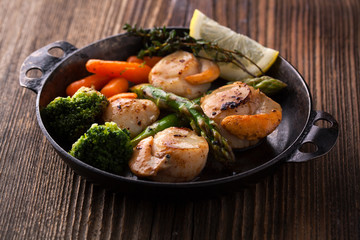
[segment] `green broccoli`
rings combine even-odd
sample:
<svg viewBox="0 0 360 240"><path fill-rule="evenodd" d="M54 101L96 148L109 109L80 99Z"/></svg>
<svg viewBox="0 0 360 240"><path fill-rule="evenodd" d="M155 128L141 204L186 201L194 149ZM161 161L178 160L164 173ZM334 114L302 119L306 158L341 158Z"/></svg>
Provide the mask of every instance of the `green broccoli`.
<svg viewBox="0 0 360 240"><path fill-rule="evenodd" d="M101 118L103 112L109 103L106 97L96 90L90 88L82 87L71 97L58 97L48 104L47 107L41 110L41 114L45 125L48 130L58 142L62 143L69 146L73 143L84 133L89 129L92 124L98 122Z"/></svg>
<svg viewBox="0 0 360 240"><path fill-rule="evenodd" d="M132 155L133 149L130 139L129 133L126 129L122 130L113 122L107 122L103 125L93 124L90 129L75 142L72 146L72 148L69 153L73 156L93 166L103 170L117 174L120 174L124 169Z"/></svg>

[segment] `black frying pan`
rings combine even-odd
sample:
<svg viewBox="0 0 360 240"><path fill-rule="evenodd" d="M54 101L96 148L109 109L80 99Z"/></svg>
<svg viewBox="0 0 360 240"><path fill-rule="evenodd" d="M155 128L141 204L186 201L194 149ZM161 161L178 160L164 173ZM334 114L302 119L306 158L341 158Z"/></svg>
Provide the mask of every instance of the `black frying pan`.
<svg viewBox="0 0 360 240"><path fill-rule="evenodd" d="M41 109L57 96L65 96L65 90L67 85L74 81L89 75L85 68L85 64L89 58L112 60L124 60L131 55L136 55L140 48L141 39L125 34L121 34L101 40L79 49L68 43L63 41L52 43L32 53L23 63L20 73L20 85L30 89L37 93L36 108L36 113L39 125L45 136L66 163L78 174L95 183L100 184L109 189L126 193L147 194L156 195L160 194L173 195L197 195L207 193L215 193L235 190L242 186L255 182L273 171L275 167L284 162L304 162L327 153L335 145L338 135L338 125L335 119L326 112L313 110L311 97L308 87L299 73L281 56L266 74L284 81L288 85L287 89L277 96L274 100L281 104L283 111L283 120L276 130L255 147L244 151L235 152L237 162L233 172L219 170L217 164L209 163L200 176L195 181L183 183L161 183L138 179L129 173L122 176L112 174L93 167L69 155L52 137L44 126L40 113ZM42 77L31 78L27 76L29 72L35 69L42 71ZM55 48L61 49L64 53L62 57L54 57L48 52ZM329 127L320 127L315 124L319 120L328 122ZM312 145L311 151L300 151L307 144ZM189 31L184 28L174 28L178 31Z"/></svg>

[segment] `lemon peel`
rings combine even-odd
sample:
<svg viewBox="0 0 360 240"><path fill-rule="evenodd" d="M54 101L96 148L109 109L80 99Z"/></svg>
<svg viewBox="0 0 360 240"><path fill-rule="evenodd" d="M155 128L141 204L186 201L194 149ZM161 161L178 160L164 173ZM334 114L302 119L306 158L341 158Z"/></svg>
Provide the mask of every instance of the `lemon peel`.
<svg viewBox="0 0 360 240"><path fill-rule="evenodd" d="M248 72L255 76L260 76L270 68L276 60L279 54L279 52L273 49L265 47L254 40L242 34L235 32L229 28L222 25L210 18L197 9L196 9L193 14L190 24L190 30L189 35L196 39L202 39L208 41L215 42L219 47L230 50L235 50L240 52L252 61L250 61L245 58L238 57L238 59L245 67ZM221 77L229 81L238 81L246 78L253 77L245 71L232 63L225 63L219 62L218 64L220 68ZM199 55L206 57L212 57L203 51Z"/></svg>

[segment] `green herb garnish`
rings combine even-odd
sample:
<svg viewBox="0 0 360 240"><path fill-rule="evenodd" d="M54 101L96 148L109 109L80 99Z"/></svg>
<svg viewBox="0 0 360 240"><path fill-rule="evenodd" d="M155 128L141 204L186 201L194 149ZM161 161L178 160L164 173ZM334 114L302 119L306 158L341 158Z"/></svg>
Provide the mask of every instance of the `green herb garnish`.
<svg viewBox="0 0 360 240"><path fill-rule="evenodd" d="M164 56L179 50L183 50L191 52L196 56L217 62L231 63L237 66L250 75L254 77L256 76L248 71L242 62L237 58L243 58L247 60L258 68L263 75L263 72L259 66L246 56L237 50L230 50L219 47L216 42L211 42L201 39L196 39L192 37L186 32L179 33L175 30L167 30L166 27L157 27L147 30L126 24L122 28L130 34L135 36L142 37L143 47L136 56L141 59L145 56ZM214 57L210 58L200 56L200 51L203 51L209 55Z"/></svg>

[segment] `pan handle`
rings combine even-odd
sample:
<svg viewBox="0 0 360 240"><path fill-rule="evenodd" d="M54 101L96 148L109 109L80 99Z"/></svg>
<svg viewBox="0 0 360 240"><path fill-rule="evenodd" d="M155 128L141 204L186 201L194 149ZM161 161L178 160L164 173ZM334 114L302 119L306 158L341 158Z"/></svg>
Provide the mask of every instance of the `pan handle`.
<svg viewBox="0 0 360 240"><path fill-rule="evenodd" d="M20 72L19 80L21 86L25 87L37 93L43 87L44 81L47 77L57 65L61 63L63 59L67 57L71 53L78 49L66 41L56 41L58 42L51 43L44 47L39 49L28 56L25 60L21 67ZM62 56L55 56L51 54L52 50L57 50L58 54L57 55L62 52Z"/></svg>
<svg viewBox="0 0 360 240"><path fill-rule="evenodd" d="M314 158L319 157L329 152L335 144L337 140L339 132L338 125L337 121L335 120L333 116L326 112L320 111L312 111L307 129L305 131L304 137L301 141L294 153L285 161L290 162L305 162ZM322 121L330 126L327 127L322 127L317 125Z"/></svg>

